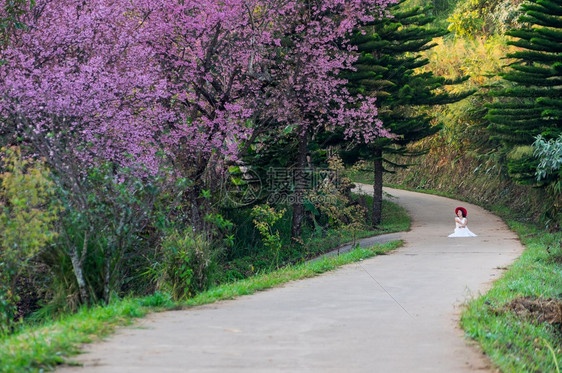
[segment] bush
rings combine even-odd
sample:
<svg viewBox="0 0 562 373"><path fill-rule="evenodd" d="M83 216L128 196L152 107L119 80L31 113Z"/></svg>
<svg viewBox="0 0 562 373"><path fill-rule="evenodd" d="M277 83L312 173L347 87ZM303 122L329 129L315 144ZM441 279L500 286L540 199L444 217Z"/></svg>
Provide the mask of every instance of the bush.
<svg viewBox="0 0 562 373"><path fill-rule="evenodd" d="M17 312L16 304L19 300L16 288L17 279L28 268L30 261L34 258L55 238L56 234L53 228L53 223L60 209L53 199L54 191L54 183L49 179L48 171L42 161L22 158L20 149L16 147L2 149L2 167L4 172L0 176L2 180L0 190L0 332L9 332Z"/></svg>
<svg viewBox="0 0 562 373"><path fill-rule="evenodd" d="M213 251L209 242L204 236L196 234L190 230L185 231L172 230L163 240L159 250L158 261L154 263L146 273L156 284L158 290L171 294L173 300L185 300L206 289L210 286L213 276L215 267Z"/></svg>
<svg viewBox="0 0 562 373"><path fill-rule="evenodd" d="M95 304L102 300L107 304L113 295L122 296L124 285L141 272L137 268L145 268L149 245L154 242L153 236L159 236L159 231L153 227L155 201L161 190L154 185L160 180L154 177L150 180L140 179L132 170L116 169L112 164L105 164L72 177L65 175L56 175L57 195L65 209L57 221L58 237L52 249L40 256L40 260L48 266L52 278L49 286L48 305L46 314L57 315L63 312L74 312L83 304Z"/></svg>
<svg viewBox="0 0 562 373"><path fill-rule="evenodd" d="M252 208L252 215L254 218L253 222L256 228L262 237L262 241L265 248L269 250L274 259L275 267L279 268L279 256L282 245L280 234L278 230L274 230L275 223L283 217L286 211L285 209L278 211L268 205L259 206L259 205Z"/></svg>
<svg viewBox="0 0 562 373"><path fill-rule="evenodd" d="M312 214L313 220L317 231L322 230L329 231L334 233L347 231L351 232L354 245L358 231L366 227L366 207L357 201L353 201L351 194L353 183L349 177L341 159L335 156L328 159L328 163L332 176L326 178L313 189L308 192L307 197L312 202L308 204ZM317 223L323 220L327 220L327 223L323 228Z"/></svg>
<svg viewBox="0 0 562 373"><path fill-rule="evenodd" d="M507 29L519 26L517 19L521 15L520 6L523 0L471 0L467 1L459 1L454 11L447 20L449 23L449 30L460 36L475 37L481 35L487 36L496 33L503 34Z"/></svg>
<svg viewBox="0 0 562 373"><path fill-rule="evenodd" d="M539 162L536 173L537 181L546 187L547 191L551 195L554 202L545 212L544 218L548 228L553 229L559 229L562 222L562 134L558 138L547 141L539 135L533 145L534 149L533 153Z"/></svg>

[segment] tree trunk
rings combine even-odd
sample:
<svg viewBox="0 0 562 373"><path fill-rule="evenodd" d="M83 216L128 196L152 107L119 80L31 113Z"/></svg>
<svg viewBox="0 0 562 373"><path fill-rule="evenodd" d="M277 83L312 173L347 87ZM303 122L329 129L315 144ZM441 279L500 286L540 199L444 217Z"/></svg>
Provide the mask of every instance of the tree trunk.
<svg viewBox="0 0 562 373"><path fill-rule="evenodd" d="M306 161L308 141L308 132L305 132L300 138L296 165L294 173L295 186L293 207L292 228L291 234L294 239L300 239L302 232L302 224L304 216L304 201L306 182Z"/></svg>
<svg viewBox="0 0 562 373"><path fill-rule="evenodd" d="M88 296L84 277L82 267L82 263L79 257L77 249L74 247L72 252L70 253L70 257L74 272L77 282L79 290L80 297L83 304L88 304Z"/></svg>
<svg viewBox="0 0 562 373"><path fill-rule="evenodd" d="M104 281L103 298L106 305L108 305L110 301L111 279L111 255L110 246L109 244L107 248L106 248L104 268Z"/></svg>
<svg viewBox="0 0 562 373"><path fill-rule="evenodd" d="M203 214L202 207L200 203L202 188L197 184L192 186L186 195L188 199L188 203L190 207L190 214L191 220L190 222L195 232L205 232L204 221L202 215Z"/></svg>
<svg viewBox="0 0 562 373"><path fill-rule="evenodd" d="M382 149L378 148L375 148L374 153L374 157L373 164L374 168L373 199L373 212L372 219L373 227L377 227L381 223L382 217L382 203L383 197L382 193L383 181L383 168Z"/></svg>

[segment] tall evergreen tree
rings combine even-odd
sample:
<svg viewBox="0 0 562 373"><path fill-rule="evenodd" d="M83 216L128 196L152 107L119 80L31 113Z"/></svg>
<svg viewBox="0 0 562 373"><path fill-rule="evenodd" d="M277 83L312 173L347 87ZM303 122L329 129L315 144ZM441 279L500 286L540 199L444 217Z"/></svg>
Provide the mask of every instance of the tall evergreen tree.
<svg viewBox="0 0 562 373"><path fill-rule="evenodd" d="M535 174L539 160L533 156L530 146L540 134L547 140L557 138L562 132L562 0L533 0L521 6L525 14L518 20L526 24L525 28L511 30L506 33L515 39L508 43L521 49L506 56L515 59L508 71L501 76L508 87L494 92L493 96L497 97L497 101L489 106L487 117L490 123L488 127L493 137L500 141L505 151L512 153L508 158L508 169L511 177L523 183L536 183Z"/></svg>
<svg viewBox="0 0 562 373"><path fill-rule="evenodd" d="M407 145L436 133L441 129L441 124L433 124L433 116L426 110L418 110L422 107L447 104L459 101L474 92L450 94L440 88L449 85L460 84L469 77L451 80L436 76L431 72L420 72L420 68L430 62L419 53L435 46L433 39L447 34L447 30L431 25L435 18L431 14L432 6L403 9L403 0L388 9L393 16L375 21L355 34L351 41L358 47L360 57L354 66L356 70L345 72L344 76L350 81L348 88L353 95L376 95L379 114L385 128L396 136L392 138L380 138L366 144L348 146L342 153L345 162L351 163L361 160L372 161L374 170L374 205L372 222L374 226L380 224L382 213L382 179L386 164L395 167L407 167L407 165L394 163L387 158L389 154L412 156L421 154L408 149Z"/></svg>

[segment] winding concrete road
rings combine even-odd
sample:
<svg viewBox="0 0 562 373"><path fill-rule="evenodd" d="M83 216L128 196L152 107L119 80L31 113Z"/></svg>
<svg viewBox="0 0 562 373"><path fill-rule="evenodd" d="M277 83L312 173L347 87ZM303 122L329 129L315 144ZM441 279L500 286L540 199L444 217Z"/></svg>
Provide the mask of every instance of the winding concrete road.
<svg viewBox="0 0 562 373"><path fill-rule="evenodd" d="M60 372L162 373L183 372L339 372L491 372L492 368L484 355L466 340L458 326L460 308L464 301L488 289L491 282L500 276L503 270L519 256L523 249L517 238L499 218L479 207L446 198L386 188L391 197L408 210L413 220L411 231L400 234L406 245L391 254L348 265L336 271L253 295L187 310L152 314L132 327L122 329L106 341L85 346L86 353L74 358L85 367L63 367ZM468 209L469 228L479 236L475 238L448 238L454 227L454 210L459 204Z"/></svg>

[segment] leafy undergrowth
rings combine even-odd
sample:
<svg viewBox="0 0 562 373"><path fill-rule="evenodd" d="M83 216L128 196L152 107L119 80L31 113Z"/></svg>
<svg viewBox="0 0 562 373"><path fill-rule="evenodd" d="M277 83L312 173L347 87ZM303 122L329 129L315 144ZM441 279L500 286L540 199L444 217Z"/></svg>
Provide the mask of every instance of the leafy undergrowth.
<svg viewBox="0 0 562 373"><path fill-rule="evenodd" d="M286 267L279 270L254 276L247 279L219 286L202 293L184 303L173 302L166 294L158 293L142 298L118 300L105 307L84 308L79 312L42 325L24 327L16 334L0 339L0 373L35 372L54 369L58 365L64 363L67 358L78 353L80 344L95 341L113 332L116 327L130 324L136 318L144 316L148 312L185 308L214 302L220 300L230 299L264 290L290 281L312 277L335 269L343 265L378 255L384 254L401 246L401 241L396 241L381 245L377 245L370 248L358 248L348 253L319 260Z"/></svg>
<svg viewBox="0 0 562 373"><path fill-rule="evenodd" d="M562 358L562 330L561 326L562 284L562 232L548 233L530 225L510 221L510 227L518 233L526 248L523 254L495 284L488 293L470 302L460 319L467 336L478 341L486 353L503 372L556 372Z"/></svg>
<svg viewBox="0 0 562 373"><path fill-rule="evenodd" d="M353 182L367 184L372 185L374 181L374 175L373 171L370 171L358 169L359 170L353 170L349 171L350 178Z"/></svg>
<svg viewBox="0 0 562 373"><path fill-rule="evenodd" d="M305 238L302 244L295 244L285 245L280 252L279 262L280 266L293 265L319 256L341 245L353 242L354 238L350 232L345 230L330 230L320 235L316 235L305 229ZM271 252L262 249L253 254L233 259L221 264L221 269L216 280L221 283L230 282L247 278L272 269L274 259ZM355 239L359 239L384 234L405 231L410 229L410 220L405 209L397 204L390 201L383 201L382 222L376 229L365 229L355 232ZM353 194L353 200L366 206L371 213L372 208L372 196Z"/></svg>

